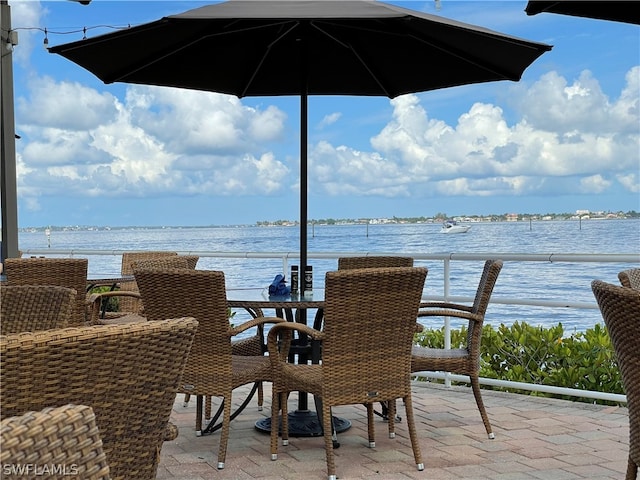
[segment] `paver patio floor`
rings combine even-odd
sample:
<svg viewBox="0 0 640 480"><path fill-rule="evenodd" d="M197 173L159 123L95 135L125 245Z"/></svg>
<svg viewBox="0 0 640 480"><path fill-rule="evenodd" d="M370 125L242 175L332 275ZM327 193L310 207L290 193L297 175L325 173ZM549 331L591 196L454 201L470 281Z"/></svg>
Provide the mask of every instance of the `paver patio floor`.
<svg viewBox="0 0 640 480"><path fill-rule="evenodd" d="M363 406L339 407L333 414L351 420L352 427L339 435L341 447L335 451L338 479L486 479L499 480L532 479L555 480L586 479L622 479L626 470L628 450L628 413L625 407L593 405L564 400L548 399L519 394L483 390L483 396L496 438L488 440L470 388L463 386L445 387L434 383L415 382L413 389L414 407L425 469L422 473L416 470L405 421L396 424L396 439L388 439L387 424L376 416L376 448L368 449L366 437L366 412ZM197 438L194 431L195 401L193 397L187 407L183 407L183 396L178 394L171 419L180 429L179 438L163 445L157 479L195 480L212 478L221 479L309 480L326 478L326 463L322 437L291 437L288 447L279 446L278 460L270 461L269 436L255 429L254 422L270 414L270 384L265 384L265 407L258 412L256 399L232 422L225 469L216 469L219 432ZM244 387L234 391L234 403L242 399L249 389ZM290 397L290 410L296 409L297 395ZM404 407L398 401L398 414L404 417Z"/></svg>

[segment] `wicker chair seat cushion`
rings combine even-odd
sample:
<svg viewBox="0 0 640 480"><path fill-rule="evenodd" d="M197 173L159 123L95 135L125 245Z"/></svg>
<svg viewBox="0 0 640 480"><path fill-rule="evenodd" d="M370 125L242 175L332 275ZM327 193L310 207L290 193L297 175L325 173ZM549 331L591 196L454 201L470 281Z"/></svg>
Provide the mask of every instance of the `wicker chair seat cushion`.
<svg viewBox="0 0 640 480"><path fill-rule="evenodd" d="M427 359L435 363L440 359L447 359L447 366L451 366L451 360L458 359L461 366L469 364L470 365L474 363L469 357L469 351L463 348L451 349L445 349L433 348L414 346L412 349L412 355L416 357L415 360L418 360L422 358Z"/></svg>
<svg viewBox="0 0 640 480"><path fill-rule="evenodd" d="M232 389L257 381L270 381L272 376L269 358L265 356L242 356L232 355L230 368L223 369L213 372L202 369L193 369L184 372L178 392L195 395L218 396L224 396L227 390L220 386L227 382L231 378Z"/></svg>

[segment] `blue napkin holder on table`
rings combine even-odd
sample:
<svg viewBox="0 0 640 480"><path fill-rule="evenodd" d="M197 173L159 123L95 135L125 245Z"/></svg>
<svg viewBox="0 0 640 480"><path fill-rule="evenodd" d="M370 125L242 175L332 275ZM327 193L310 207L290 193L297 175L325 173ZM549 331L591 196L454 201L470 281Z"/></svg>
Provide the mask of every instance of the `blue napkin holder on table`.
<svg viewBox="0 0 640 480"><path fill-rule="evenodd" d="M286 296L290 294L291 290L287 285L282 274L275 275L273 282L269 286L269 296Z"/></svg>

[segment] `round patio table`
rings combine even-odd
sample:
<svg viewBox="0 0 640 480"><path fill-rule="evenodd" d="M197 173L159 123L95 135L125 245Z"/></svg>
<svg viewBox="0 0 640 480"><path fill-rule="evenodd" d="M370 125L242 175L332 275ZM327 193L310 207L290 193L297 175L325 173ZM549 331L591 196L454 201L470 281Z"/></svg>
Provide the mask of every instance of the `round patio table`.
<svg viewBox="0 0 640 480"><path fill-rule="evenodd" d="M283 296L268 296L268 288L228 288L227 293L227 304L233 308L243 308L254 317L262 316L263 309L275 309L276 316L307 325L307 314L309 310L317 310L312 327L319 330L322 326L322 310L324 306L324 289L314 289L312 294L294 294ZM289 435L296 437L314 437L323 435L322 425L316 412L308 409L308 393L299 391L298 409L288 414L289 426ZM316 363L320 361L320 346L318 342L310 342L306 335L301 335L292 341L291 356L298 356L298 362L306 362L310 360ZM351 428L351 421L333 416L333 424L337 434ZM267 433L271 431L271 417L256 421L256 429Z"/></svg>

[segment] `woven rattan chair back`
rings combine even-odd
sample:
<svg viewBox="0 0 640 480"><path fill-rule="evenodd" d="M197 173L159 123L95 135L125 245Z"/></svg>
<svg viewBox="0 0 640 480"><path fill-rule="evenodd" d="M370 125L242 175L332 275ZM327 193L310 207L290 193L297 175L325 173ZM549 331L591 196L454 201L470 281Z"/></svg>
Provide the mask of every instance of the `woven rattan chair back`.
<svg viewBox="0 0 640 480"><path fill-rule="evenodd" d="M338 260L338 269L341 270L346 269L369 268L398 267L412 267L414 262L413 257L385 256L362 256L358 257L340 257Z"/></svg>
<svg viewBox="0 0 640 480"><path fill-rule="evenodd" d="M329 479L336 479L336 474L332 437L331 406L365 403L367 410L369 445L375 446L373 414L373 403L389 401L391 413L388 424L390 437L395 437L395 399L404 398L408 429L418 470L423 468L412 408L410 375L411 351L417 313L427 273L426 268L401 267L342 270L327 273L325 279L324 330L320 332L303 325L289 323L272 326L268 336L269 354L274 370L272 425L278 425L278 404L282 407L282 438L284 444L288 444L287 397L290 391L302 390L322 399L320 413L323 426L328 474ZM278 351L278 334L297 328L322 342L322 364L293 364L286 361L286 335L284 351ZM271 428L271 447L272 459L277 459L277 429Z"/></svg>
<svg viewBox="0 0 640 480"><path fill-rule="evenodd" d="M93 411L91 407L78 405L66 405L58 408L48 408L35 412L28 412L20 416L6 418L0 422L0 463L3 467L3 478L14 478L11 473L16 473L15 478L30 478L28 468L39 469L50 469L51 476L47 478L77 478L85 480L110 480L109 469ZM11 468L14 472L8 473Z"/></svg>
<svg viewBox="0 0 640 480"><path fill-rule="evenodd" d="M67 287L52 286L17 285L13 286L3 286L0 290L0 334L4 335L14 333L43 330L67 327L75 304L76 291Z"/></svg>
<svg viewBox="0 0 640 480"><path fill-rule="evenodd" d="M94 412L113 479L155 479L160 452L183 369L197 328L197 323L192 317L154 322L141 322L122 325L94 326L0 336L0 413L3 418L15 416L49 407L59 407L70 403L91 406Z"/></svg>
<svg viewBox="0 0 640 480"><path fill-rule="evenodd" d="M68 326L82 326L93 321L92 315L99 313L91 310L92 306L88 304L86 292L88 263L88 259L52 258L11 258L5 260L5 271L8 285L52 285L70 288L76 291L75 303Z"/></svg>
<svg viewBox="0 0 640 480"><path fill-rule="evenodd" d="M124 252L122 256L121 273L124 276L130 276L134 274L134 270L133 266L135 262L157 259L177 255L177 252L167 251L145 251L141 252ZM119 297L119 310L122 312L128 312L139 313L141 306L140 302L133 298ZM119 290L124 291L139 292L136 282L132 280L129 282L122 282Z"/></svg>
<svg viewBox="0 0 640 480"><path fill-rule="evenodd" d="M144 310L135 281L121 283L121 288L117 290L100 294L102 298L113 297L118 299L119 307L117 312L104 312L104 316L97 321L101 324L128 323L142 321L147 321ZM181 268L186 268L194 269L199 259L199 256L180 256L171 254L169 255L160 255L153 258L135 261L131 263L130 267L132 272L139 268L143 269L148 268L162 269ZM128 308L134 305L134 311L125 311L124 308Z"/></svg>
<svg viewBox="0 0 640 480"><path fill-rule="evenodd" d="M192 268L189 261L185 257L176 255L177 256L167 256L149 260L142 260L133 262L132 267L134 273L139 270L158 269L162 270L179 269L194 269L196 264L190 263L195 266Z"/></svg>
<svg viewBox="0 0 640 480"><path fill-rule="evenodd" d="M188 268L192 269L196 269L198 261L199 261L199 256L191 255L180 255L180 257L186 259L187 261Z"/></svg>
<svg viewBox="0 0 640 480"><path fill-rule="evenodd" d="M638 347L638 340L640 336L640 292L632 289L611 284L598 280L594 280L591 285L592 289L611 339L627 399L630 432L628 466L625 480L636 480L640 461L640 351Z"/></svg>
<svg viewBox="0 0 640 480"><path fill-rule="evenodd" d="M232 390L242 385L262 381L271 381L272 377L269 359L262 355L242 356L232 355L232 330L228 317L225 281L224 273L220 271L173 269L169 270L153 269L136 269L135 274L148 320L153 321L168 315L192 316L200 322L183 376L179 392L196 396L196 435L204 434L202 426L204 397L223 397L224 409L218 456L218 469L224 468L231 416Z"/></svg>
<svg viewBox="0 0 640 480"><path fill-rule="evenodd" d="M622 286L624 286L628 288L632 288L636 290L640 290L640 268L634 268L619 272L618 275L619 280Z"/></svg>
<svg viewBox="0 0 640 480"><path fill-rule="evenodd" d="M447 302L430 302L422 304L418 317L447 317L467 320L467 332L466 345L453 349L413 347L412 372L431 371L444 371L469 376L474 396L489 439L495 438L481 395L479 379L482 331L485 316L494 288L503 265L502 260L486 260L472 306L463 305Z"/></svg>

